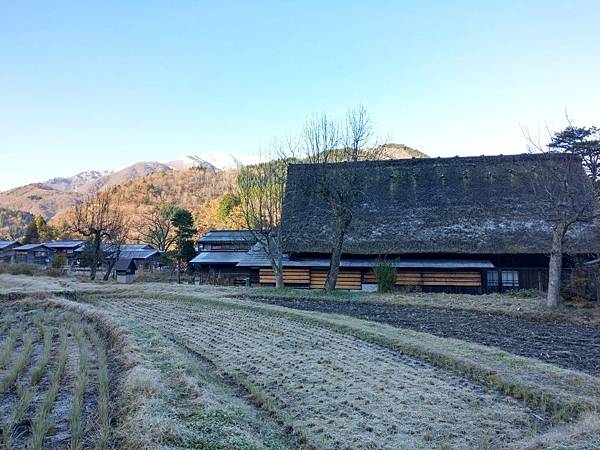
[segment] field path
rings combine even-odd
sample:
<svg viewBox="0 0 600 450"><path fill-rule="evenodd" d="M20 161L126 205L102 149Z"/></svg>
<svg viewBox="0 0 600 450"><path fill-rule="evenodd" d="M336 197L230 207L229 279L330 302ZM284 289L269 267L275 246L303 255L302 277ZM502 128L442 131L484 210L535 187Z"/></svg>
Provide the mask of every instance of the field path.
<svg viewBox="0 0 600 450"><path fill-rule="evenodd" d="M600 375L600 327L596 326L517 319L499 315L439 309L374 304L346 301L327 301L307 299L289 299L255 298L246 299L301 310L335 313L445 337L449 337L500 348L516 355L534 358L566 368L585 372L595 376Z"/></svg>
<svg viewBox="0 0 600 450"><path fill-rule="evenodd" d="M532 412L520 402L423 362L359 339L305 323L252 310L228 307L225 302L194 302L135 299L100 300L97 304L116 319L132 320L161 332L215 364L219 370L236 379L248 389L260 403L299 433L315 448L436 448L447 446L454 448L511 448L510 443L532 435Z"/></svg>

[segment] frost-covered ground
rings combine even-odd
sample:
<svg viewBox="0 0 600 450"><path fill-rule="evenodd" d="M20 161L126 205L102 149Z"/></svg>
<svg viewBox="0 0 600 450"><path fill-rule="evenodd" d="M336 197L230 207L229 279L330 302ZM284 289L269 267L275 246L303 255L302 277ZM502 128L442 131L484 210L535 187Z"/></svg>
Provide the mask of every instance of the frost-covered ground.
<svg viewBox="0 0 600 450"><path fill-rule="evenodd" d="M126 331L136 348L123 353L135 355L136 367L122 388L129 409L129 423L141 438L140 447L151 448L393 448L600 448L600 419L593 413L600 408L600 379L493 348L341 315L295 310L279 306L233 298L240 290L159 284L122 285L49 280L45 289L78 300L58 302L72 309L85 308L89 317L102 317ZM15 300L14 292L31 293L37 302L44 294L44 278L0 276L0 297L15 304L28 298Z"/></svg>

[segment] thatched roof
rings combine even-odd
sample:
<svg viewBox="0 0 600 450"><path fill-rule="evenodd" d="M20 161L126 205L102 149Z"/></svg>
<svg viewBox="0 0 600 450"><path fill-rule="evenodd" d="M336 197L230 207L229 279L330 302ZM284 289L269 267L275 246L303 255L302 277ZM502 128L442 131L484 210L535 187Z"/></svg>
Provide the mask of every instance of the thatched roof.
<svg viewBox="0 0 600 450"><path fill-rule="evenodd" d="M361 199L353 209L353 219L345 240L344 253L360 255L441 253L476 254L549 254L552 237L552 224L541 214L541 207L548 206L547 196L532 187L534 173L544 167L540 161L558 165L567 163L564 155L538 155L490 156L377 161L331 164L325 168L307 164L290 165L282 219L285 252L330 253L333 232L333 215L318 189L316 180L329 170L352 174ZM566 250L571 253L588 253L600 251L599 227L593 224L577 224L571 228L566 241ZM591 184L580 166L574 168L571 180L582 196L591 195Z"/></svg>

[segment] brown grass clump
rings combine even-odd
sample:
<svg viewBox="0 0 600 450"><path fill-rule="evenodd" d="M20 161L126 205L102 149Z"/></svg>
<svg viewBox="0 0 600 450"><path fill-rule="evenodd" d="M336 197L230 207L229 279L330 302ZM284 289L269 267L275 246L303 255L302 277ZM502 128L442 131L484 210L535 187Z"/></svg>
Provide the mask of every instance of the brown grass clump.
<svg viewBox="0 0 600 450"><path fill-rule="evenodd" d="M28 448L35 450L39 450L43 448L46 435L52 426L51 413L59 390L61 386L61 381L65 368L67 356L67 337L65 328L61 328L59 333L60 339L60 344L58 352L56 369L51 379L48 390L40 408L32 422L31 431L31 437L29 441Z"/></svg>
<svg viewBox="0 0 600 450"><path fill-rule="evenodd" d="M73 449L83 449L90 440L100 448L112 448L114 431L101 406L94 411L92 403L94 398L107 402L110 386L106 387L108 366L106 356L97 353L97 347L91 348L77 314L47 307L50 303L32 299L0 303L0 312L5 320L0 329L0 340L8 344L2 348L8 351L10 363L4 371L0 370L0 420L2 445L8 449L17 448L39 449L67 445ZM110 428L109 433L97 429L91 420L94 414L104 418L103 423Z"/></svg>

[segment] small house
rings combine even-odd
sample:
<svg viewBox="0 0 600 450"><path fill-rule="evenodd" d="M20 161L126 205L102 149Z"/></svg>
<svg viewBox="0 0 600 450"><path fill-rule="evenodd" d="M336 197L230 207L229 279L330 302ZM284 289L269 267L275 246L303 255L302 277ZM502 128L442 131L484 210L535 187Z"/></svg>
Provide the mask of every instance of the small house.
<svg viewBox="0 0 600 450"><path fill-rule="evenodd" d="M211 230L198 240L198 255L191 260L189 264L199 278L200 283L231 284L244 285L251 282L252 273L248 268L237 265L240 261L256 242L255 233L249 230Z"/></svg>
<svg viewBox="0 0 600 450"><path fill-rule="evenodd" d="M41 243L53 251L53 256L59 256L64 257L66 266L71 266L75 264L79 255L80 251L84 246L86 241L82 240L58 240L54 241L49 241Z"/></svg>
<svg viewBox="0 0 600 450"><path fill-rule="evenodd" d="M134 276L137 269L136 264L131 258L120 258L115 264L114 269L116 276L116 281L119 283L124 283L129 284L133 282Z"/></svg>
<svg viewBox="0 0 600 450"><path fill-rule="evenodd" d="M14 248L18 247L22 244L15 240L0 240L0 262L10 262L13 258L14 252Z"/></svg>
<svg viewBox="0 0 600 450"><path fill-rule="evenodd" d="M13 250L14 254L13 259L14 262L20 264L33 264L45 267L49 267L52 259L52 249L43 244L26 244L24 245L15 247Z"/></svg>
<svg viewBox="0 0 600 450"><path fill-rule="evenodd" d="M161 254L159 250L155 249L152 245L146 244L122 244L120 247L119 259L131 259L135 262L137 269L145 271L151 271L160 268L161 264L160 258Z"/></svg>

